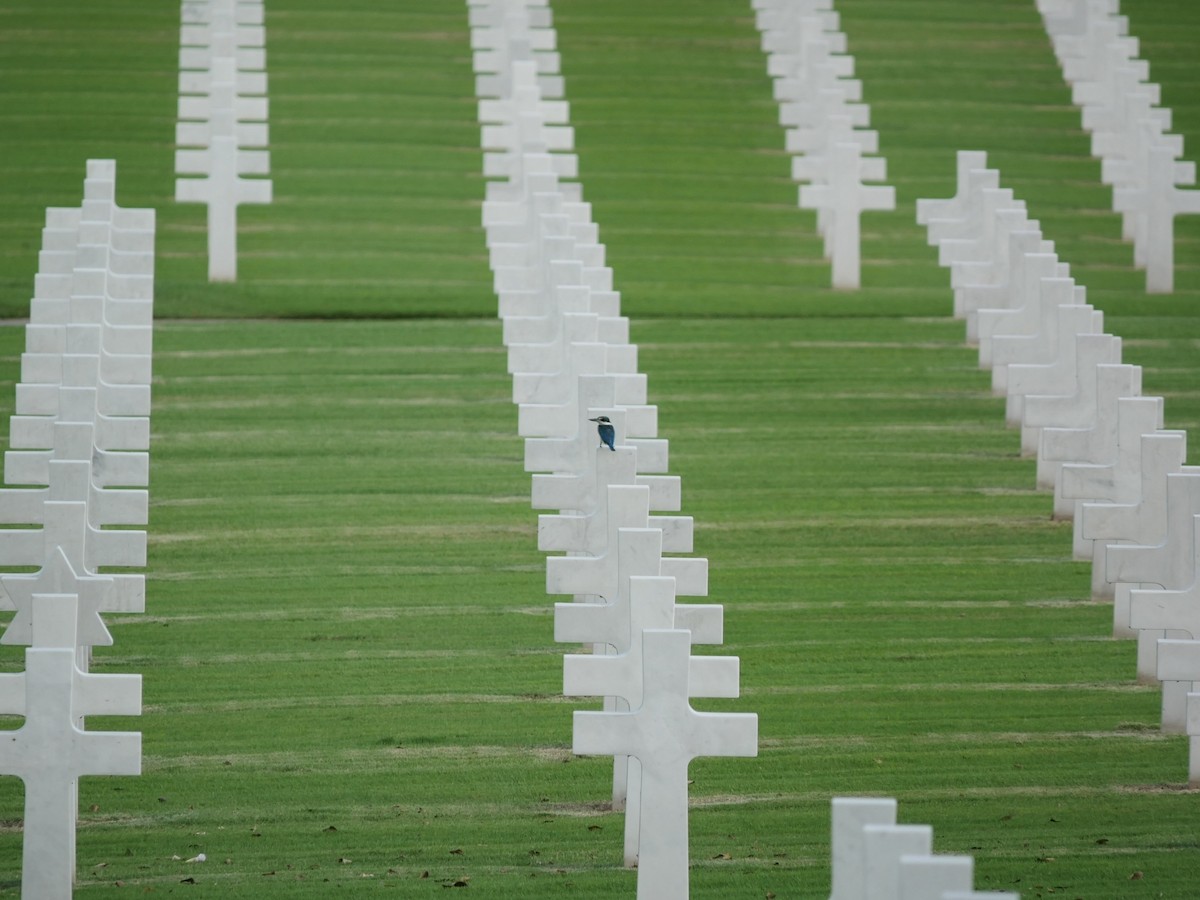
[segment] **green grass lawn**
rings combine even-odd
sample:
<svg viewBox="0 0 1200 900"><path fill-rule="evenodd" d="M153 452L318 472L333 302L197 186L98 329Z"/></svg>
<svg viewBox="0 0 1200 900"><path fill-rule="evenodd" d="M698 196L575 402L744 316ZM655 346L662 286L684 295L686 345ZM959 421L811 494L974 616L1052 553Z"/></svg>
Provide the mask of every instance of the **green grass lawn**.
<svg viewBox="0 0 1200 900"><path fill-rule="evenodd" d="M74 8L9 0L0 18L0 316L26 316L45 206L78 204L85 159L115 156L120 203L159 211L147 614L112 617L113 647L96 650L96 671L142 673L145 709L140 719L89 719L89 727L143 731L144 775L82 781L77 896L99 900L146 893L228 898L439 895L454 886L490 898L633 896L635 875L620 868L622 819L603 808L612 764L570 755L571 711L595 705L561 696L562 645L554 645L548 595L478 213L483 192L465 10L460 3L268 4L274 205L242 209L238 284L206 284L202 207L170 203L178 7L125 0ZM758 760L699 760L691 766L693 897L827 897L829 797L845 793L898 796L901 821L933 825L937 852L973 854L978 888L1093 899L1193 897L1200 857L1185 738L1158 733L1158 691L1134 684L1133 645L1110 639L1111 610L1088 599L1090 566L1070 559L1070 525L1054 522L1018 441L950 310L949 279L913 218L916 197L952 194L956 149L986 149L1144 372L1144 391L1166 397L1166 423L1200 442L1200 223L1180 218L1175 296L1147 298L1032 3L934 0L838 0L898 200L897 212L865 217L863 291L832 292L811 213L799 210L748 0L553 1L583 181L610 258L696 534L696 554L710 558L710 601L725 605L726 652L742 658L742 698L695 705L760 714ZM1192 154L1200 136L1194 55L1200 12L1166 0L1141 0L1128 14ZM19 896L22 785L0 777L0 896ZM25 335L16 324L0 328L0 423L7 423ZM3 647L0 671L21 669L20 648Z"/></svg>

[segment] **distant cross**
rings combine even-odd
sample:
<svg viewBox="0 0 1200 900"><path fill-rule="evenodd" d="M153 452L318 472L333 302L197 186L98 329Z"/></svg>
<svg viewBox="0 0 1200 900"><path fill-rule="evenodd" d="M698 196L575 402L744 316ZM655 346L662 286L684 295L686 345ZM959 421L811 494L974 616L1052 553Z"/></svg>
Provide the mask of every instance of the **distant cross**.
<svg viewBox="0 0 1200 900"><path fill-rule="evenodd" d="M86 775L138 775L141 771L141 733L87 732L75 725L85 715L139 715L141 710L141 675L97 675L81 672L75 663L77 597L67 594L37 594L33 596L34 646L26 650L26 671L0 675L0 714L24 716L24 724L17 730L0 732L0 773L20 777L25 783L24 841L22 871L22 896L34 900L70 900L74 875L78 777Z"/></svg>
<svg viewBox="0 0 1200 900"><path fill-rule="evenodd" d="M177 202L199 202L207 205L208 248L209 257L208 276L210 281L237 281L237 207L241 204L267 204L273 202L272 181L265 179L249 179L241 177L248 170L253 171L261 167L257 152L239 149L232 110L224 110L213 114L211 139L206 149L193 151L177 151L183 155L176 168L183 174L199 173L208 176L203 178L182 178L177 180L175 198Z"/></svg>
<svg viewBox="0 0 1200 900"><path fill-rule="evenodd" d="M857 289L861 284L860 265L861 249L860 216L864 210L890 210L895 208L895 188L890 186L862 184L861 148L857 143L840 143L835 146L828 184L802 185L800 191L800 207L825 212L830 219L829 242L832 259L832 280L834 288Z"/></svg>
<svg viewBox="0 0 1200 900"><path fill-rule="evenodd" d="M1145 223L1145 245L1148 255L1146 261L1146 293L1174 293L1174 220L1177 215L1200 213L1200 191L1179 189L1175 183L1175 155L1169 147L1157 146L1150 149L1145 184L1143 188L1115 189L1114 194L1114 208L1121 212L1129 212L1142 217Z"/></svg>

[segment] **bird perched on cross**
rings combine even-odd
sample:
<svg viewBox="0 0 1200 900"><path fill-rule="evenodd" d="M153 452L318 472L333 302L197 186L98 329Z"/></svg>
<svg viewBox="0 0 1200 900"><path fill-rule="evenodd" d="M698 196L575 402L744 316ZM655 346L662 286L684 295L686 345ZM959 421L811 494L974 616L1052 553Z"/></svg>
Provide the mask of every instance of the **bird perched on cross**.
<svg viewBox="0 0 1200 900"><path fill-rule="evenodd" d="M615 428L607 416L602 415L588 420L597 423L597 429L602 445L607 446L610 450L615 452Z"/></svg>

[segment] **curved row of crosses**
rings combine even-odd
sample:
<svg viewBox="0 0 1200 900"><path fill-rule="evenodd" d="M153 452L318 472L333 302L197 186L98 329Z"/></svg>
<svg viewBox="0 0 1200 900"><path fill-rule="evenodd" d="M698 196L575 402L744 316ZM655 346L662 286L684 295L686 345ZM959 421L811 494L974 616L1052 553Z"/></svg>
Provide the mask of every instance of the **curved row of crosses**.
<svg viewBox="0 0 1200 900"><path fill-rule="evenodd" d="M564 694L605 697L605 711L575 713L573 746L575 753L614 755L614 808L625 807L625 864L638 867L638 898L668 900L688 897L687 764L700 755L756 755L757 717L695 713L689 697L737 697L739 674L735 657L690 656L690 645L722 641L722 607L677 604L676 597L707 595L706 560L662 554L691 552L691 518L656 514L680 509L680 479L667 475L667 441L657 439L656 407L646 405L646 388L598 234L577 181L577 166L549 6L536 0L474 0L470 6L485 172L490 178L483 214L518 417L518 432L526 439L525 468L533 473L533 507L557 511L539 518L538 548L554 554L547 561L547 593L573 595L575 602L555 604L555 640L593 645L591 654L569 654L564 661ZM972 891L972 859L932 855L932 831L926 826L895 825L895 801L864 801L874 817L839 817L838 808L864 808L856 799L834 802L835 895L843 900L939 900L983 896ZM890 803L891 822L876 813Z"/></svg>
<svg viewBox="0 0 1200 900"><path fill-rule="evenodd" d="M966 320L968 340L978 345L980 367L991 370L993 392L1006 398L1007 424L1020 428L1022 453L1037 458L1037 486L1054 492L1054 516L1072 520L1074 557L1092 560L1092 596L1113 602L1113 632L1117 637L1137 637L1137 676L1142 682L1162 681L1162 727L1165 732L1190 733L1189 783L1200 787L1200 695L1193 687L1200 679L1200 538L1200 467L1186 465L1186 432L1163 429L1164 398L1142 395L1142 367L1122 363L1120 337L1105 332L1102 313L1086 303L1086 296L1011 190L999 187L999 175L976 150L958 153L957 194L950 199L918 201L918 220L927 226L930 243L938 246L940 263L950 269L957 316Z"/></svg>
<svg viewBox="0 0 1200 900"><path fill-rule="evenodd" d="M209 281L237 281L237 207L241 204L267 204L273 200L273 181L263 177L269 174L267 81L263 0L183 0L181 8L179 99L175 162L176 180L175 201L204 203L207 208L208 272Z"/></svg>
<svg viewBox="0 0 1200 900"><path fill-rule="evenodd" d="M1122 214L1123 238L1133 243L1135 266L1145 269L1147 293L1172 293L1174 289L1174 216L1200 213L1200 191L1181 190L1179 186L1196 184L1196 163L1183 161L1183 136L1171 133L1171 110L1160 106L1161 86L1149 81L1149 64L1138 57L1138 40L1130 35L1128 19L1118 14L1118 0L1039 0L1038 7L1066 81L1071 85L1073 102L1081 108L1083 126L1092 136L1092 153L1102 161L1101 178L1113 188L1113 210Z"/></svg>
<svg viewBox="0 0 1200 900"><path fill-rule="evenodd" d="M538 517L538 546L548 554L547 593L575 599L555 606L554 639L591 648L564 658L564 694L605 698L603 710L575 712L572 744L575 754L614 756L613 806L625 810L625 864L638 867L638 897L665 900L688 897L688 763L698 756L756 756L757 716L695 712L688 698L739 696L739 660L728 656L692 656L691 645L722 642L722 607L679 604L677 598L707 595L707 559L673 555L692 551L692 519L658 514L680 510L680 479L667 472L668 442L657 438L657 409L647 403L647 378L639 372L637 356L591 212L576 181L577 165L549 7L533 1L478 0L469 4L485 171L489 178L483 214L518 417L518 433L525 438L525 469L533 473L532 506L554 512Z"/></svg>
<svg viewBox="0 0 1200 900"><path fill-rule="evenodd" d="M800 208L817 210L817 227L824 240L824 256L831 261L833 288L858 289L861 283L860 216L864 210L895 210L895 187L868 183L886 180L886 160L878 155L879 134L869 128L869 106L862 102L862 83L854 77L854 58L846 52L847 42L831 0L753 0L755 17L779 109L780 124L786 127L786 150L793 155L792 178L801 184L798 200Z"/></svg>
<svg viewBox="0 0 1200 900"><path fill-rule="evenodd" d="M154 211L116 207L114 161L89 160L81 208L48 208L33 298L4 467L5 483L22 486L0 490L0 523L9 526L0 531L0 567L38 568L34 574L0 574L0 608L15 611L1 642L25 646L25 672L0 675L0 714L24 716L23 725L0 738L0 774L21 776L25 786L22 898L60 900L71 897L74 877L78 777L85 775L137 775L141 768L141 733L87 731L84 716L141 715L141 675L96 675L88 672L91 647L113 644L100 612L144 612L144 574L101 574L102 569L146 566L146 532L127 527L147 524Z"/></svg>

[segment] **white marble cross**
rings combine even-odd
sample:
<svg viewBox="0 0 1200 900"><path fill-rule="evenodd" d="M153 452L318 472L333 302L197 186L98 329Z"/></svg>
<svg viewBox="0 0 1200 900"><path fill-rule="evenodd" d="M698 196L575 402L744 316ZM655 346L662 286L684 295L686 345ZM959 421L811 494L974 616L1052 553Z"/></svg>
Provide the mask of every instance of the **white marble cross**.
<svg viewBox="0 0 1200 900"><path fill-rule="evenodd" d="M637 709L642 704L642 632L648 629L683 629L694 623L700 626L700 631L689 630L693 643L720 643L706 638L720 637L721 606L676 606L674 578L631 575L625 589L628 618L622 634L608 636L617 641L616 653L603 654L572 654L564 657L564 696L598 696L621 699L624 705L605 708ZM739 661L737 657L695 656L690 658L689 697L739 697ZM625 807L625 866L637 865L640 821L640 764L624 756L616 756L615 766L627 765L627 773L614 772L614 808ZM619 796L623 783L625 796Z"/></svg>
<svg viewBox="0 0 1200 900"><path fill-rule="evenodd" d="M1103 313L1086 304L1072 302L1076 298L1074 279L1044 279L1040 289L1045 294L1044 301L1054 305L1055 317L1053 327L1047 325L1047 340L1054 345L1050 359L1042 363L1014 362L1005 367L1004 381L1006 394L1005 420L1008 426L1021 427L1024 420L1025 397L1030 395L1061 396L1075 390L1077 371L1076 353L1079 343L1078 336L1084 334L1103 335ZM1030 452L1036 451L1037 442L1030 440ZM993 377L993 389L997 381Z"/></svg>
<svg viewBox="0 0 1200 900"><path fill-rule="evenodd" d="M907 854L901 857L896 895L896 900L942 900L946 892L953 891L971 891L974 878L974 857L963 855L933 855Z"/></svg>
<svg viewBox="0 0 1200 900"><path fill-rule="evenodd" d="M521 3L499 2L492 0L471 0L468 4L469 26L473 29L511 27L506 25L506 21L513 19L524 22L523 27L545 29L552 28L552 13L549 6L526 2Z"/></svg>
<svg viewBox="0 0 1200 900"><path fill-rule="evenodd" d="M594 470L597 439L595 424L589 418L617 408L617 378L607 375L582 375L577 378L578 410L574 426L567 435L561 437L527 438L525 442L525 470L529 472L553 473L570 478L590 477ZM653 406L625 407L623 409L624 428L618 431L622 444L637 448L635 471L639 473L666 473L668 466L668 442L657 438L657 408ZM553 504L539 507L535 502L535 508L556 508Z"/></svg>
<svg viewBox="0 0 1200 900"><path fill-rule="evenodd" d="M930 242L934 243L931 226L937 220L961 221L965 219L968 211L968 198L972 192L985 186L998 187L998 171L988 168L986 151L959 150L956 155L956 191L953 197L917 199L916 204L916 222L927 227ZM981 174L973 177L973 171Z"/></svg>
<svg viewBox="0 0 1200 900"><path fill-rule="evenodd" d="M1009 205L1018 204L1010 190L999 188L999 174L993 169L969 168L959 176L966 179L961 182L954 197L944 200L931 201L943 205L930 208L927 224L927 243L938 248L939 264L945 267L961 256L956 254L943 255L941 245L946 242L974 242L984 226L985 200L990 196L1006 198Z"/></svg>
<svg viewBox="0 0 1200 900"><path fill-rule="evenodd" d="M633 708L640 706L642 699L642 646L639 635L646 629L684 629L690 634L692 644L720 644L722 632L722 606L714 604L677 605L674 577L633 574L628 577L621 599L626 609L625 621L618 626L613 617L602 614L619 604L556 604L556 639L588 640L608 643L616 651L613 655L573 654L564 657L564 694L568 696L619 696ZM739 665L736 657L691 657L689 696L738 698Z"/></svg>
<svg viewBox="0 0 1200 900"><path fill-rule="evenodd" d="M1172 293L1174 289L1174 218L1179 215L1200 213L1200 190L1183 190L1176 186L1174 175L1175 156L1170 148L1158 146L1150 149L1144 189L1114 190L1114 207L1119 211L1131 211L1144 218L1146 231L1146 289L1148 293Z"/></svg>
<svg viewBox="0 0 1200 900"><path fill-rule="evenodd" d="M44 900L70 900L74 875L78 777L88 775L138 775L141 771L141 734L136 732L89 732L75 724L86 715L139 715L141 711L141 675L95 675L82 672L76 665L77 598L69 594L37 594L33 596L33 646L25 651L25 672L0 675L0 713L25 717L20 729L0 732L0 773L21 777L25 785L22 896Z"/></svg>
<svg viewBox="0 0 1200 900"><path fill-rule="evenodd" d="M1012 189L986 186L992 180L984 177L992 170L972 170L967 176L982 183L967 193L965 214L961 220L936 220L930 223L929 232L930 243L938 247L938 265L951 268L952 287L966 280L955 267L965 262L990 264L998 244L995 234L1002 213L1014 213L1016 223L1029 222L1025 202L1014 197ZM1017 230L1015 226L1008 231Z"/></svg>
<svg viewBox="0 0 1200 900"><path fill-rule="evenodd" d="M609 521L610 535L608 545L602 554L594 557L572 556L552 556L547 558L546 590L548 594L600 598L602 610L616 610L615 603L622 593L622 587L630 575L668 575L676 578L676 593L681 596L706 596L708 588L708 560L701 557L662 557L662 532L655 528L621 528L618 522ZM605 639L597 636L579 638L573 634L560 636L560 621L563 615L578 617L586 604L556 604L556 640L600 642ZM621 618L628 623L627 607Z"/></svg>
<svg viewBox="0 0 1200 900"><path fill-rule="evenodd" d="M511 95L513 87L512 68L515 63L528 61L535 64L542 96L556 98L563 96L561 78L546 78L561 73L561 59L555 49L557 33L551 28L537 28L526 18L523 22L519 16L505 15L504 20L497 27L485 26L472 29L472 67L477 76L477 95L484 97L503 97Z"/></svg>
<svg viewBox="0 0 1200 900"><path fill-rule="evenodd" d="M1139 503L1145 481L1142 454L1144 436L1163 433L1162 397L1129 397L1118 399L1117 410L1118 422L1116 440L1111 459L1087 464L1070 464L1064 467L1062 493L1065 498L1074 498L1078 501L1074 517L1073 544L1075 558L1093 560L1093 596L1111 599L1112 591L1105 579L1107 544L1090 537L1084 523L1084 508L1093 502L1127 505ZM1185 438L1187 432L1175 432L1178 437Z"/></svg>
<svg viewBox="0 0 1200 900"><path fill-rule="evenodd" d="M47 370L42 374L53 381L36 385L40 390L28 394L20 405L24 409L10 418L10 449L6 455L6 479L13 484L49 484L49 461L79 461L92 463L92 481L97 487L145 485L145 450L149 445L149 419L141 413L144 387L147 397L149 385L97 386L97 356L60 355L58 372ZM35 470L47 473L36 477L12 477L14 461L30 457L25 474ZM100 410L104 407L114 414L107 415ZM18 382L18 396L21 387L30 385Z"/></svg>
<svg viewBox="0 0 1200 900"><path fill-rule="evenodd" d="M1200 467L1185 467L1181 470L1167 475L1166 500L1166 527L1162 541L1152 545L1117 544L1110 546L1107 556L1107 577L1109 581L1149 586L1156 585L1166 590L1180 590L1191 584L1195 572L1194 550L1195 517L1200 514ZM1161 631L1138 630L1138 679L1150 683L1157 679L1157 641L1165 636Z"/></svg>
<svg viewBox="0 0 1200 900"><path fill-rule="evenodd" d="M863 211L895 209L895 188L884 185L867 185L862 182L861 149L857 143L840 143L835 145L833 163L827 184L802 185L800 191L800 207L809 209L824 210L830 217L829 229L833 287L841 289L857 289L861 284L860 262L861 254L860 216Z"/></svg>
<svg viewBox="0 0 1200 900"><path fill-rule="evenodd" d="M544 152L525 152L513 157L514 168L505 174L503 181L487 182L481 218L489 244L494 240L502 240L513 233L512 228L520 227L521 238L528 238L533 232L534 216L543 208L566 215L571 225L592 223L591 205L584 201L580 183L560 180L569 177L560 171L561 161L571 156Z"/></svg>
<svg viewBox="0 0 1200 900"><path fill-rule="evenodd" d="M868 900L865 894L864 829L866 825L896 825L897 802L894 798L834 797L831 802L831 900Z"/></svg>
<svg viewBox="0 0 1200 900"><path fill-rule="evenodd" d="M893 798L834 797L831 806L832 900L932 900L988 898L995 900L1017 900L1014 894L976 894L972 889L975 862L971 856L932 855L932 828L927 825L896 825L896 802Z"/></svg>
<svg viewBox="0 0 1200 900"><path fill-rule="evenodd" d="M181 96L176 141L183 149L176 150L175 173L187 177L176 179L175 201L203 203L207 206L208 244L208 276L210 281L237 281L237 207L242 204L273 202L273 191L270 179L242 177L267 175L270 157L264 148L267 143L267 97L258 95L266 92L266 75L259 70L265 69L265 32L261 24L240 24L233 4L225 0L200 13L187 13L181 31L181 69L198 69L203 71L181 74L180 90L201 92L200 96ZM187 17L200 21L196 24L186 22Z"/></svg>
<svg viewBox="0 0 1200 900"><path fill-rule="evenodd" d="M981 369L996 365L990 358L992 338L999 335L1026 334L1036 325L1043 298L1040 290L1043 280L1068 277L1068 266L1057 261L1052 242L1044 240L1038 224L1021 216L1015 229L1007 232L1007 241L995 247L990 266L980 266L976 272L990 268L992 277L966 280L955 288L955 317L968 320L968 341L979 341Z"/></svg>
<svg viewBox="0 0 1200 900"><path fill-rule="evenodd" d="M1156 676L1163 684L1163 730L1184 731L1186 694L1193 690L1192 684L1200 680L1200 669L1194 666L1196 655L1192 646L1200 637L1200 530L1193 516L1192 579L1190 583L1180 588L1166 590L1136 589L1131 592L1130 607L1130 626L1136 630L1171 636L1165 640L1160 637L1157 642L1158 655ZM1164 647L1170 647L1174 657L1168 660L1163 657Z"/></svg>
<svg viewBox="0 0 1200 900"><path fill-rule="evenodd" d="M181 19L184 24L201 24L210 23L215 19L225 15L229 21L242 25L262 25L264 20L263 0L234 0L230 5L229 0L183 0L181 11Z"/></svg>
<svg viewBox="0 0 1200 900"><path fill-rule="evenodd" d="M88 522L88 505L86 501L62 501L53 499L39 504L40 521L44 527L37 529L0 529L0 566L56 566L56 550L64 555L72 571L85 577L94 575L100 567L144 567L146 563L146 532L123 529L97 529ZM106 611L141 612L144 608L144 575L120 573L112 575L112 590L103 595ZM21 595L23 576L4 576L6 591L14 602ZM87 479L85 471L79 474L78 482Z"/></svg>
<svg viewBox="0 0 1200 900"><path fill-rule="evenodd" d="M101 353L73 352L27 353L22 355L21 376L17 391L19 407L16 416L61 416L63 396L62 387L87 389L91 391L92 419L97 415L127 418L149 416L150 402L149 356L117 356ZM86 333L86 329L68 326L71 334ZM125 367L122 362L134 364Z"/></svg>
<svg viewBox="0 0 1200 900"><path fill-rule="evenodd" d="M1052 249L1052 243L1042 239L1039 222L1029 219L1023 207L1013 205L994 209L974 242L944 242L939 248L939 256L948 257L955 251L969 250L969 255L950 261L951 285L954 291L955 315L966 319L968 343L979 341L981 337L980 313L988 298L1007 297L1014 276L1011 253L1020 254ZM1002 198L1003 192L988 191L985 195L985 201Z"/></svg>
<svg viewBox="0 0 1200 900"><path fill-rule="evenodd" d="M863 900L899 900L899 883L902 858L906 856L928 857L932 852L933 828L928 825L910 825L866 824L863 830L864 875Z"/></svg>
<svg viewBox="0 0 1200 900"><path fill-rule="evenodd" d="M1059 475L1059 494L1066 504L1075 504L1070 516L1074 521L1073 552L1076 559L1091 559L1094 549L1091 541L1084 538L1079 515L1084 500L1132 500L1142 484L1137 470L1140 463L1141 435L1162 430L1164 401L1162 397L1144 396L1130 396L1116 398L1113 427L1105 427L1087 449L1087 457L1065 463Z"/></svg>
<svg viewBox="0 0 1200 900"><path fill-rule="evenodd" d="M562 408L561 415L568 418L577 408L577 378L582 375L612 375L617 389L616 404L624 406L645 405L647 395L647 377L637 371L636 346L607 343L599 339L600 317L590 313L564 313L558 320L561 331L543 343L514 343L509 346L509 355L513 362L513 402L521 406ZM552 421L557 417L549 409L537 409L537 420L532 409L526 412L526 432L517 427L519 435L540 436L532 429L545 430L532 424L535 420Z"/></svg>
<svg viewBox="0 0 1200 900"><path fill-rule="evenodd" d="M1086 307L1076 314L1077 327L1069 335L1085 330L1098 330L1102 319L1097 310L1085 303L1086 290L1069 278L1034 274L1024 305L1020 310L1004 310L1015 315L995 327L988 342L994 395L1008 396L1008 368L1014 365L1052 365L1058 360L1060 344L1067 342L1060 338L1058 327L1064 321L1059 308L1065 305ZM1046 272L1054 271L1065 276L1066 265L1043 263ZM984 355L984 344L981 337L981 362ZM988 323L980 318L981 331ZM1038 260L1045 261L1047 256L1036 255ZM981 317L990 311L985 309L980 312Z"/></svg>
<svg viewBox="0 0 1200 900"><path fill-rule="evenodd" d="M575 154L561 152L572 149L573 133L569 125L569 105L565 100L544 98L539 82L536 64L529 59L513 63L511 70L511 92L499 97L483 97L478 104L477 119L485 126L481 131L481 141L484 147L497 147L503 152L484 152L484 176L490 178L520 179L528 155L535 153L549 162L551 171L563 178L578 177L578 161ZM517 127L523 132L519 141L496 141L502 136L493 129L497 125Z"/></svg>
<svg viewBox="0 0 1200 900"><path fill-rule="evenodd" d="M1107 580L1107 549L1111 544L1124 543L1146 546L1164 541L1167 528L1167 474L1182 470L1186 456L1186 432L1159 431L1142 435L1138 474L1140 485L1134 500L1121 503L1084 503L1079 516L1083 536L1105 546L1104 559L1094 561L1093 580L1100 578ZM1104 594L1114 594L1113 635L1120 638L1136 637L1137 631L1131 628L1129 614L1130 584L1120 583Z"/></svg>
<svg viewBox="0 0 1200 900"><path fill-rule="evenodd" d="M758 722L756 714L708 713L694 711L688 701L692 635L682 630L648 630L643 632L643 701L636 710L607 712L581 711L574 712L573 752L580 755L630 755L641 762L641 811L637 897L641 900L685 900L689 895L688 808L688 767L692 759L705 756L758 756Z"/></svg>
<svg viewBox="0 0 1200 900"><path fill-rule="evenodd" d="M48 415L12 416L9 441L14 448L6 451L4 459L5 480L12 484L51 484L52 463L70 461L90 462L91 467L91 485L97 491L112 487L142 487L148 483L148 454L141 449L149 444L148 420L143 417L108 417L96 412L96 391L83 388L59 388L58 402ZM132 493L127 496L105 495L100 503L111 508L134 509L130 504L142 504L144 495ZM145 520L135 521L117 513L102 513L99 524L144 524ZM91 423L85 419L86 414L95 417Z"/></svg>
<svg viewBox="0 0 1200 900"><path fill-rule="evenodd" d="M576 248L578 242L568 234L543 240L541 265L497 270L494 274L494 284L499 301L498 315L503 319L514 317L544 317L553 315L562 299L559 294L562 288L585 288L594 293L608 291L611 284L611 269L603 266L595 267L585 266L584 261L570 255L558 256L555 251L560 249L569 254ZM587 310L598 314L608 312L595 306L590 295Z"/></svg>
<svg viewBox="0 0 1200 900"><path fill-rule="evenodd" d="M643 485L622 485L614 484L607 487L605 502L590 514L544 514L538 516L538 549L544 552L581 553L594 556L605 551L611 538L610 523L617 522L619 528L638 528L653 527L663 531L663 551L670 553L691 553L693 548L693 519L689 516L656 516L652 519L649 514L649 488Z"/></svg>
<svg viewBox="0 0 1200 900"><path fill-rule="evenodd" d="M633 447L625 446L622 438L625 408L592 410L597 414L608 415L617 430L617 445L614 452L598 446L592 450L594 465L579 474L534 474L532 481L532 506L536 509L572 510L587 514L597 510L603 491L611 484L643 484L650 488L651 511L660 512L677 512L681 506L681 487L679 476L637 474L637 452Z"/></svg>
<svg viewBox="0 0 1200 900"><path fill-rule="evenodd" d="M604 265L598 227L592 220L590 204L577 199L551 174L534 172L523 175L524 181L505 182L517 190L484 201L484 223L490 263L497 264L497 254L492 249L512 245L522 247L526 256L520 264L531 268L535 261L531 256L535 249L539 254L537 264L547 266L557 258L550 252L561 247L573 255L565 259L576 259L583 269L586 259L598 266ZM501 318L550 315L556 308L556 298L547 294L532 298L533 309L500 310ZM562 280L551 283L591 287L590 278L585 282L582 273L573 281ZM586 309L599 314L612 314L616 311L593 307L590 295ZM498 273L493 276L496 286L507 292L515 289L504 287ZM542 159L547 155L527 154L522 159ZM563 244L553 239L572 238L574 245ZM501 183L491 182L492 187Z"/></svg>
<svg viewBox="0 0 1200 900"><path fill-rule="evenodd" d="M261 48L265 45L265 30L262 24L262 14L238 16L236 10L242 3L211 1L205 14L198 14L195 7L181 9L180 47L208 49L218 57L233 57L240 48ZM263 68L263 66L254 66L246 68Z"/></svg>
<svg viewBox="0 0 1200 900"><path fill-rule="evenodd" d="M1122 238L1133 243L1134 263L1137 268L1145 269L1150 259L1149 232L1149 220L1143 207L1150 176L1151 158L1158 148L1166 149L1175 158L1183 153L1182 136L1164 133L1157 122L1144 118L1122 135L1128 148L1127 153L1107 157L1102 160L1102 179L1108 175L1113 185L1113 207L1122 214ZM1196 180L1196 164L1191 161L1174 159L1170 181L1177 186L1195 185Z"/></svg>
<svg viewBox="0 0 1200 900"><path fill-rule="evenodd" d="M213 116L211 140L208 147L180 160L185 174L199 173L205 177L177 179L175 201L203 203L207 206L208 253L209 257L208 277L210 281L237 281L237 207L242 204L270 204L273 198L272 182L268 180L242 178L243 173L255 167L245 162L248 151L239 149L231 111L223 111ZM250 157L254 164L258 165L256 157Z"/></svg>
<svg viewBox="0 0 1200 900"><path fill-rule="evenodd" d="M605 577L606 583L602 585L593 580L577 585L563 585L561 574L554 572L553 557L547 561L547 583L551 593L566 592L555 588L581 587L572 603L555 604L555 641L591 644L598 653L625 653L633 639L630 579L639 576L669 576L673 578L672 595L705 596L707 592L707 559L662 557L663 533L653 528L618 528L615 521L610 521L605 553L607 564L582 570L582 574ZM718 605L689 605L676 605L674 627L690 629L694 643L720 643L723 635L722 607ZM626 764L619 756L614 765L613 798L614 808L623 808L626 796ZM606 700L606 708L614 708L612 701Z"/></svg>
<svg viewBox="0 0 1200 900"><path fill-rule="evenodd" d="M113 610L108 599L114 580L111 576L78 575L60 547L55 547L45 565L35 575L0 574L0 592L15 614L0 638L0 643L31 646L34 642L35 595L71 594L77 597L76 606L78 617L75 633L78 646L110 646L113 638L98 613Z"/></svg>
<svg viewBox="0 0 1200 900"><path fill-rule="evenodd" d="M1079 429L1044 428L1038 461L1038 476L1054 486L1054 518L1073 519L1077 509L1077 501L1065 496L1063 473L1065 466L1071 464L1096 464L1110 461L1115 456L1119 424L1118 407L1120 398L1141 397L1141 367L1126 365L1102 365L1097 368L1097 403L1094 420ZM1144 431L1151 431L1162 427L1161 415L1157 420L1145 418L1145 413L1153 414L1154 410L1138 406L1141 423L1149 425Z"/></svg>
<svg viewBox="0 0 1200 900"><path fill-rule="evenodd" d="M1158 640L1157 673L1163 688L1162 727L1163 732L1189 735L1189 784L1193 786L1200 775L1200 748L1196 747L1200 739L1200 694L1196 691L1200 678L1200 642L1192 638L1168 638ZM1189 615L1187 621L1190 627L1195 627L1194 616ZM1182 629L1171 633L1185 633L1187 629Z"/></svg>
<svg viewBox="0 0 1200 900"><path fill-rule="evenodd" d="M1021 456L1035 456L1040 450L1042 429L1060 427L1082 427L1095 417L1097 383L1096 372L1100 365L1119 363L1121 358L1121 342L1119 337L1104 333L1082 332L1074 335L1073 371L1065 390L1057 379L1051 389L1059 392L1026 394L1022 405L1021 434ZM1039 487L1050 487L1053 482L1044 484L1039 478Z"/></svg>

